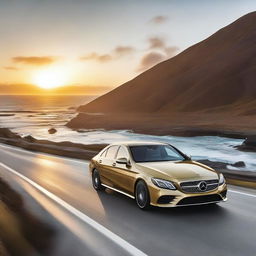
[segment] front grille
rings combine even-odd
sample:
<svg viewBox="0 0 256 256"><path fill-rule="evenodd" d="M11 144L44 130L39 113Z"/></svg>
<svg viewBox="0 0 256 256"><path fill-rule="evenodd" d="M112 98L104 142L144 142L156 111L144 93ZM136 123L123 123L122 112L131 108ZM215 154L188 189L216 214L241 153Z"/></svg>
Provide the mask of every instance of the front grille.
<svg viewBox="0 0 256 256"><path fill-rule="evenodd" d="M218 179L215 179L211 180L204 180L192 181L184 182L180 183L180 188L181 186L182 191L189 193L198 193L207 192L216 189L218 186ZM206 188L205 190L201 190L199 187L199 185L201 182L205 182L206 184Z"/></svg>
<svg viewBox="0 0 256 256"><path fill-rule="evenodd" d="M157 203L160 204L169 204L170 202L174 200L175 196L164 195L164 196L159 197Z"/></svg>
<svg viewBox="0 0 256 256"><path fill-rule="evenodd" d="M196 204L209 203L214 202L218 202L223 200L220 195L216 194L211 195L199 196L189 197L185 198L179 201L177 205L181 205Z"/></svg>

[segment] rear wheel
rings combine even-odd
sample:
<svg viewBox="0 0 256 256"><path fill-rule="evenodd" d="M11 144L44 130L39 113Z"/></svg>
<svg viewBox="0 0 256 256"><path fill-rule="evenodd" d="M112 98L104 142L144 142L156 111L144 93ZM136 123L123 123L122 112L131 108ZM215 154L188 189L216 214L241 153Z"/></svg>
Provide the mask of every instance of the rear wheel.
<svg viewBox="0 0 256 256"><path fill-rule="evenodd" d="M143 181L141 180L137 182L135 190L135 196L136 202L139 208L143 210L145 210L149 208L150 206L150 197L148 189L146 183Z"/></svg>
<svg viewBox="0 0 256 256"><path fill-rule="evenodd" d="M105 188L106 187L102 186L100 178L99 171L96 169L94 169L92 173L92 182L94 189L100 191L105 190Z"/></svg>

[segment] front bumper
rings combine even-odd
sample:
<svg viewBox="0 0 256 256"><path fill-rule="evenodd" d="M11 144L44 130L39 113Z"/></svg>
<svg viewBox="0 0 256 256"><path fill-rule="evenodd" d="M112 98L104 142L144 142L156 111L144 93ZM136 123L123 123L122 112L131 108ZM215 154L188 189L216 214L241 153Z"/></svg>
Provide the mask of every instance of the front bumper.
<svg viewBox="0 0 256 256"><path fill-rule="evenodd" d="M152 185L149 186L149 190L151 201L151 205L161 207L176 207L181 206L198 205L216 203L224 201L228 200L227 199L226 195L227 193L227 186L228 185L224 184L211 191L206 192L194 193L187 193L180 190L181 189L173 190L163 189L159 188L152 184Z"/></svg>

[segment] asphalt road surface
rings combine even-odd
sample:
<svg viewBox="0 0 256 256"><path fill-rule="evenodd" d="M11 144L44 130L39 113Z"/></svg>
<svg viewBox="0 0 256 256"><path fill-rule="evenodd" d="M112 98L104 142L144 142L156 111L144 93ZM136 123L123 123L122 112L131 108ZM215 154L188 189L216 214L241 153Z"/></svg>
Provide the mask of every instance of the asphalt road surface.
<svg viewBox="0 0 256 256"><path fill-rule="evenodd" d="M87 161L74 160L38 153L33 153L16 148L0 144L0 175L7 175L18 176L33 186L37 187L56 207L63 208L70 213L71 218L80 222L79 228L81 229L80 236L84 238L83 232L93 234L93 239L89 240L93 245L94 251L98 249L99 255L145 255L196 256L200 255L215 256L239 256L243 255L250 256L256 256L256 191L233 186L229 186L228 201L217 205L171 208L154 208L149 211L143 211L138 208L133 200L115 192L109 191L98 193L93 189ZM72 256L75 248L70 246L66 251Z"/></svg>

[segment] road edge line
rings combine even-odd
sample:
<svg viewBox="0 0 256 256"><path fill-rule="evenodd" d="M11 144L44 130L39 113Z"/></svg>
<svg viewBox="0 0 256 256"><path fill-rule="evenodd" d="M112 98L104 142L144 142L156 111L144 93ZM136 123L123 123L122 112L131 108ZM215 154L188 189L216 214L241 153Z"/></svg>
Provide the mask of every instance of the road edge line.
<svg viewBox="0 0 256 256"><path fill-rule="evenodd" d="M147 256L147 254L146 254L125 240L105 227L88 216L75 208L63 200L44 188L35 182L23 175L18 172L17 171L1 162L0 161L0 166L1 166L10 172L14 174L22 179L27 182L49 198L57 203L71 213L90 226L122 248L130 254L132 255L141 256Z"/></svg>
<svg viewBox="0 0 256 256"><path fill-rule="evenodd" d="M238 194L245 195L251 197L255 197L256 199L256 195L243 192L237 191L236 190L228 189L228 192L237 193Z"/></svg>

